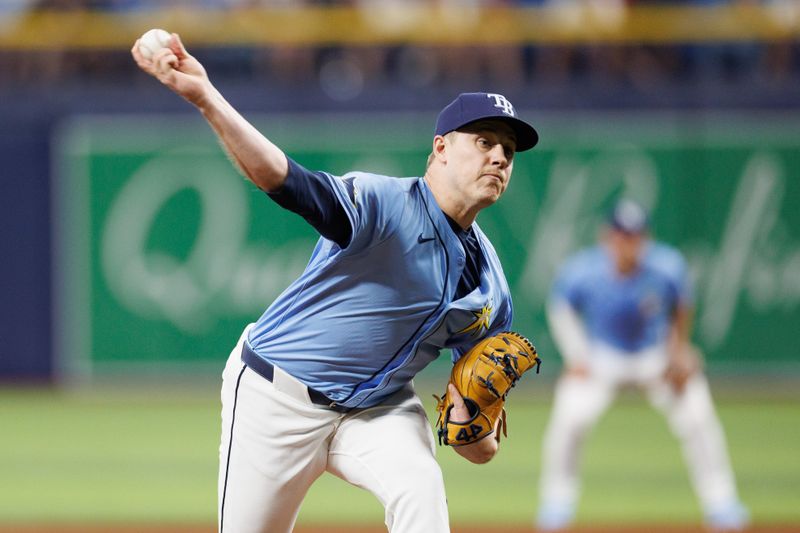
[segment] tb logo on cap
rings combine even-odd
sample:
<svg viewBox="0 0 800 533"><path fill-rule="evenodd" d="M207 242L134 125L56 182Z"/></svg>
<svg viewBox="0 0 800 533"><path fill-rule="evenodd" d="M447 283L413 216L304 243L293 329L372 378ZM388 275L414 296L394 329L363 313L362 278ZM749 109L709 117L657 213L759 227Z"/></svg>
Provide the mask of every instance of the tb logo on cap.
<svg viewBox="0 0 800 533"><path fill-rule="evenodd" d="M506 97L500 94L492 93L487 93L487 98L492 98L495 102L494 107L501 109L503 113L513 117L517 115L516 114L514 108L510 101L507 100Z"/></svg>

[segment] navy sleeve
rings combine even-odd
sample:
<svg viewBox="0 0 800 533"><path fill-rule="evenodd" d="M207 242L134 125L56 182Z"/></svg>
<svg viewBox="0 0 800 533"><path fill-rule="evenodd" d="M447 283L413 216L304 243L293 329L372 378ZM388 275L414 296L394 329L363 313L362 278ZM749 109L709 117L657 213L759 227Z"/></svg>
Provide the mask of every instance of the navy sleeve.
<svg viewBox="0 0 800 533"><path fill-rule="evenodd" d="M310 171L287 157L289 168L288 174L283 186L276 192L267 193L270 198L282 207L301 216L324 237L337 243L343 249L349 244L352 233L352 227L345 211L338 199L329 180L323 173ZM344 181L352 200L353 194L353 186L351 182Z"/></svg>

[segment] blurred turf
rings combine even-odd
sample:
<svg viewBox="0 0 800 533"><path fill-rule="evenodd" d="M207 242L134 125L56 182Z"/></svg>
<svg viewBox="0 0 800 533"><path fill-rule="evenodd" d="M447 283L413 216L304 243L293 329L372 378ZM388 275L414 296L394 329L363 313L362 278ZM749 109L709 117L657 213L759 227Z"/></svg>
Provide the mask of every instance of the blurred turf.
<svg viewBox="0 0 800 533"><path fill-rule="evenodd" d="M0 523L43 522L215 522L219 405L216 385L167 393L159 389L109 388L78 392L61 392L44 389L0 389ZM585 487L578 519L585 522L692 522L700 519L677 443L669 434L665 422L637 396L625 394L603 419L588 441L584 463ZM445 474L452 522L488 522L505 515L510 523L530 523L536 507L541 434L551 405L549 395L514 391L509 407L509 437L502 445L501 453L488 465L471 465L445 447L437 450ZM800 522L796 488L800 475L800 401L788 397L766 401L751 397L743 400L727 394L718 402L720 416L727 433L741 494L758 522ZM313 486L301 510L300 522L381 523L383 511L374 497L326 474ZM420 393L432 418L433 401L428 390L420 386Z"/></svg>

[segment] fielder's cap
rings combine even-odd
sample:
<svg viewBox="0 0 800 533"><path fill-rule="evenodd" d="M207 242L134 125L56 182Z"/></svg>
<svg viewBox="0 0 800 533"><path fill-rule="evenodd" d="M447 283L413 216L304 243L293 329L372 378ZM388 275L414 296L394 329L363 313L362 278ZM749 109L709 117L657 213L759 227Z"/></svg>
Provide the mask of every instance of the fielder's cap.
<svg viewBox="0 0 800 533"><path fill-rule="evenodd" d="M645 233L649 227L649 218L647 213L641 205L631 200L623 199L618 202L610 213L609 218L609 224L614 229L630 235L635 235Z"/></svg>
<svg viewBox="0 0 800 533"><path fill-rule="evenodd" d="M537 144L539 137L537 132L531 125L517 117L516 112L510 101L500 94L492 93L477 92L475 93L462 93L442 110L437 118L435 135L442 135L459 129L475 121L489 119L499 119L511 126L516 135L516 153L531 149Z"/></svg>

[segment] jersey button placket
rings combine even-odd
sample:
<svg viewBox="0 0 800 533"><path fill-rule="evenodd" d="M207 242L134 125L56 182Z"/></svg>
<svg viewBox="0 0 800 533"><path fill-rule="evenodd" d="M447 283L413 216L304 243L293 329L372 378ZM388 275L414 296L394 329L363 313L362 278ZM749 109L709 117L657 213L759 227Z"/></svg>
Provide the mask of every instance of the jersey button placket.
<svg viewBox="0 0 800 533"><path fill-rule="evenodd" d="M463 274L466 261L464 255L460 254L455 258L455 268L453 268L453 272L451 274L451 280L453 291L456 291L460 280Z"/></svg>

